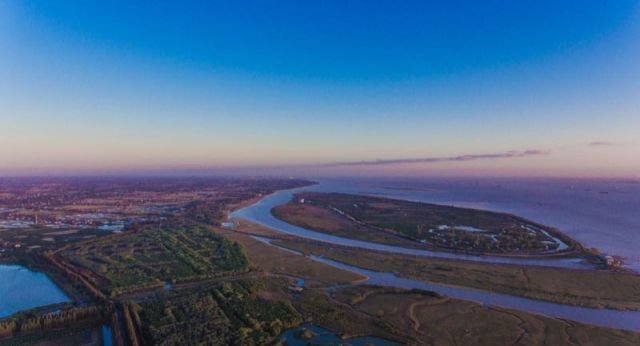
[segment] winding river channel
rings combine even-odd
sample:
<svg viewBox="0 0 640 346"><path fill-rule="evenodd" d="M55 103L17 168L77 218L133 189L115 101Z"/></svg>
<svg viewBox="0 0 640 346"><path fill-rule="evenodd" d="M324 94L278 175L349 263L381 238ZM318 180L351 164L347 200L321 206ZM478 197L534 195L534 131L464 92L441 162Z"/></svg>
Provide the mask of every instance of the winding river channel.
<svg viewBox="0 0 640 346"><path fill-rule="evenodd" d="M456 298L474 301L485 304L518 310L595 325L635 331L640 331L640 311L627 311L587 308L553 303L475 289L430 283L398 277L392 273L376 272L319 257L311 257L312 259L346 270L358 273L369 277L367 283L391 287L425 289ZM547 266L580 269L592 269L590 265L575 258L561 258L529 259L492 256L479 256L424 250L412 249L334 236L289 224L274 217L271 213L271 208L288 202L295 193L305 191L336 192L373 195L376 191L362 191L349 185L337 183L323 183L296 189L280 191L267 196L251 206L238 210L231 214L232 218L245 219L277 231L327 243L395 253L482 262L534 266Z"/></svg>
<svg viewBox="0 0 640 346"><path fill-rule="evenodd" d="M494 256L469 255L460 253L414 249L341 237L307 229L290 224L274 217L271 213L271 209L279 205L289 202L295 193L306 191L325 192L336 192L373 195L377 190L368 190L364 193L360 190L346 184L334 183L323 183L295 189L280 191L267 196L258 202L246 208L238 210L231 214L231 218L243 218L278 231L332 244L403 254L463 260L471 261L534 266L548 266L578 269L589 269L593 267L579 258L556 258L534 259Z"/></svg>

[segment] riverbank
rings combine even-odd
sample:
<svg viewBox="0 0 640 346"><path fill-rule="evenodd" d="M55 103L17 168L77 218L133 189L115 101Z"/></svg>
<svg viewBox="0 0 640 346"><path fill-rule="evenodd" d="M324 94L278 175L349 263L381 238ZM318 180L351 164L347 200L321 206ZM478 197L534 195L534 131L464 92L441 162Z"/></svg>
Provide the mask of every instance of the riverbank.
<svg viewBox="0 0 640 346"><path fill-rule="evenodd" d="M289 202L274 207L271 211L272 215L283 221L300 227L341 237L389 245L475 255L516 257L530 259L556 257L594 257L584 251L583 246L558 230L511 214L490 212L484 210L405 201L394 199L337 193L302 192L294 194Z"/></svg>
<svg viewBox="0 0 640 346"><path fill-rule="evenodd" d="M329 244L288 235L239 219L236 230L227 234L232 238L239 233L246 234L266 243L272 243L296 254L321 256L351 265L379 272L392 272L401 277L435 283L472 288L568 305L604 309L627 310L640 310L640 275L601 270L597 271L482 263L458 260L429 258L397 254Z"/></svg>
<svg viewBox="0 0 640 346"><path fill-rule="evenodd" d="M374 196L419 202L495 211L517 215L556 228L582 244L587 249L597 248L602 255L609 255L623 260L625 268L640 272L640 259L637 255L637 244L640 244L640 218L637 217L640 206L640 185L617 179L545 178L435 177L433 178L397 178L323 179L320 185L305 191L335 192Z"/></svg>
<svg viewBox="0 0 640 346"><path fill-rule="evenodd" d="M363 295L353 289L377 290L374 285L394 286L393 281L380 280L380 273L370 271L358 270L319 258L302 256L251 237L259 234L263 236L276 234L276 232L241 220L238 230L215 230L241 243L254 264L260 268L287 272L292 267L296 268L295 276L301 274L305 276L305 288L299 298L307 304L306 309L317 309L330 306L342 309L362 311L376 317L377 323L386 323L411 335L418 340L424 340L427 335L434 336L441 330L450 330L455 334L479 340L494 337L494 344L510 344L516 341L521 335L526 334L526 340L535 340L534 345L545 341L557 344L567 343L569 339L586 341L590 338L601 337L609 343L632 344L639 341L640 334L566 321L515 310L480 304L477 299L443 299L437 294L433 300L425 296L404 290L410 287L404 282L395 293L382 290L366 299L362 299ZM310 274L316 275L319 271L311 269L304 271L304 264L310 261L325 266L329 265L343 271L352 271L358 275L367 276L367 281L358 281L356 285L327 286L330 282L325 281L319 285L312 279L306 281ZM314 321L336 332L361 329L353 329L353 322L348 323L338 311L317 310L319 315L326 314L324 319ZM411 322L407 317L411 310L419 323ZM475 329L472 334L463 331L471 326ZM447 336L439 335L446 340L452 340L452 335ZM437 317L444 314L450 317L441 319ZM422 289L432 288L422 284ZM298 304L295 297L292 304ZM367 335L363 331L357 335Z"/></svg>
<svg viewBox="0 0 640 346"><path fill-rule="evenodd" d="M0 264L15 265L22 266L30 270L43 273L60 289L69 297L69 303L80 305L90 303L94 301L92 297L88 295L83 285L72 280L49 261L39 252L34 252L30 253L15 253L0 259Z"/></svg>
<svg viewBox="0 0 640 346"><path fill-rule="evenodd" d="M231 216L237 219L244 219L269 228L280 234L292 235L303 238L309 241L316 241L323 242L325 248L340 246L355 248L365 251L377 251L385 253L389 256L400 255L419 257L425 260L453 260L450 262L462 262L490 266L497 263L504 265L509 264L514 267L528 265L529 261L520 259L504 262L502 258L496 260L494 257L473 257L468 262L469 256L460 256L440 258L436 256L429 256L430 253L409 251L401 247L382 246L361 241L331 236L288 224L275 218L270 212L271 208L289 201L294 194L305 189L296 189L292 190L281 191L265 198L250 207L236 211ZM621 319L628 314L631 318L626 326L619 326L626 328L638 328L638 324L634 326L633 318L640 316L640 313L600 309L588 309L591 315L589 318L590 324L600 319L594 316L602 315L602 321L607 322L613 316L619 315ZM583 264L575 266L576 262L568 262L558 259L532 261L534 266L538 266L540 270L550 267L587 269L593 266ZM567 305L556 304L561 310L578 319L584 308L574 307ZM533 304L538 307L548 307L550 303L538 302L534 300L527 300L527 304ZM535 309L535 312L545 314L544 309ZM526 311L531 307L521 306L518 307ZM488 299L492 296L491 292L486 292ZM506 296L505 299L512 300L511 296ZM608 280L604 280L607 284L613 284ZM399 253L395 253L395 249L400 249ZM555 312L549 310L549 315ZM626 307L618 306L618 308L630 308ZM487 302L492 302L490 298ZM595 304L593 306L603 306Z"/></svg>
<svg viewBox="0 0 640 346"><path fill-rule="evenodd" d="M299 239L276 240L274 244L309 255L324 257L355 266L379 272L391 272L401 277L429 282L466 287L563 304L601 309L630 310L640 310L640 276L635 274L600 271L577 270L558 268L548 268L493 264L451 260L433 259L416 256L401 255L334 245L330 246L317 242Z"/></svg>
<svg viewBox="0 0 640 346"><path fill-rule="evenodd" d="M282 233L289 234L327 243L400 254L422 256L434 258L454 259L486 263L513 264L533 266L554 267L581 269L593 269L594 265L581 258L545 258L535 259L492 256L468 255L468 254L426 250L369 242L368 241L336 236L293 225L278 219L271 214L271 210L275 207L289 202L295 193L306 191L322 191L333 187L326 187L321 184L307 187L287 190L282 190L267 196L251 206L234 211L231 215L232 219L246 219L269 228L275 229Z"/></svg>

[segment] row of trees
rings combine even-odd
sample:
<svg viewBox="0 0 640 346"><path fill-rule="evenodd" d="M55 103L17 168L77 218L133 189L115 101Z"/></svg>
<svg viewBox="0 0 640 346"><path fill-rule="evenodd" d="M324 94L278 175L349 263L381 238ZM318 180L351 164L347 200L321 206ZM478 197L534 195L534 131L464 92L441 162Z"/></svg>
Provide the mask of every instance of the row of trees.
<svg viewBox="0 0 640 346"><path fill-rule="evenodd" d="M59 329L71 327L78 322L87 321L93 321L103 319L105 311L102 307L96 306L91 306L87 307L81 307L67 309L57 312L45 314L34 317L18 317L0 322L0 338L10 337L17 335L27 335L55 329Z"/></svg>
<svg viewBox="0 0 640 346"><path fill-rule="evenodd" d="M65 261L59 259L57 255L53 254L45 254L45 257L56 267L62 271L70 278L81 282L92 295L100 301L104 301L106 298L105 294L96 287L84 277L80 274L69 264Z"/></svg>
<svg viewBox="0 0 640 346"><path fill-rule="evenodd" d="M14 335L15 332L17 327L17 324L15 320L8 320L6 321L1 321L0 324L0 338L10 337L10 336Z"/></svg>
<svg viewBox="0 0 640 346"><path fill-rule="evenodd" d="M141 346L141 341L139 337L139 325L140 321L137 313L132 305L126 302L123 306L123 315L128 339L131 346Z"/></svg>

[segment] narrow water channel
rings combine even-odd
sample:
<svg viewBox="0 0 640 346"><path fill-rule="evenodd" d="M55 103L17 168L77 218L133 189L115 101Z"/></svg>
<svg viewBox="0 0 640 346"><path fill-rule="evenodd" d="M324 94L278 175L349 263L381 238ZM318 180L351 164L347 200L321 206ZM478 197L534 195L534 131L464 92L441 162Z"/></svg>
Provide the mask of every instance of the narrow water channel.
<svg viewBox="0 0 640 346"><path fill-rule="evenodd" d="M319 184L296 189L279 191L267 196L253 205L233 212L231 218L245 219L264 226L281 232L295 235L305 238L333 244L403 254L452 259L457 259L478 262L513 264L532 266L547 266L580 269L593 269L592 265L579 258L551 258L531 259L495 256L470 255L459 253L414 249L335 236L293 225L276 218L270 211L275 207L289 202L295 193L306 191L338 192L335 185L327 184ZM347 193L353 193L353 191L343 191Z"/></svg>
<svg viewBox="0 0 640 346"><path fill-rule="evenodd" d="M640 312L587 308L553 303L474 289L429 283L417 280L401 278L391 273L376 272L338 262L325 258L311 256L312 259L335 267L357 273L369 277L368 284L411 289L420 289L432 291L455 298L474 301L483 304L507 308L539 314L552 317L567 319L589 324L634 331L640 331ZM278 231L328 243L396 253L468 260L480 262L551 266L574 268L590 268L590 266L575 259L548 259L532 260L486 256L473 256L442 252L409 249L395 246L379 244L333 236L289 224L274 217L270 212L273 207L288 202L294 194L300 191L323 191L321 184L308 187L277 192L250 206L232 213L231 218L242 218ZM267 239L262 238L263 242L271 244Z"/></svg>
<svg viewBox="0 0 640 346"><path fill-rule="evenodd" d="M317 256L310 256L313 260L327 264L331 266L363 275L369 278L364 284L411 289L418 289L436 292L454 298L473 301L488 305L530 312L552 317L567 319L589 324L634 331L640 331L640 311L626 311L603 309L588 308L559 304L503 294L484 291L475 289L449 286L409 279L401 278L392 273L378 272L368 270Z"/></svg>

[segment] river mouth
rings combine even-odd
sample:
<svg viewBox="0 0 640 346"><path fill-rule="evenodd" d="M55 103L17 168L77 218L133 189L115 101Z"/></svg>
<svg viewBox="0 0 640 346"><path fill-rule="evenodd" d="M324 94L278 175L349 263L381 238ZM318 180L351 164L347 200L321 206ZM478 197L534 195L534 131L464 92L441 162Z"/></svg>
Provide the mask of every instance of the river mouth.
<svg viewBox="0 0 640 346"><path fill-rule="evenodd" d="M400 254L462 260L488 263L511 264L533 266L545 266L576 269L594 269L593 265L587 262L582 258L573 257L565 258L561 257L525 258L487 255L474 255L444 251L408 248L336 236L290 224L277 218L270 211L275 207L289 202L296 193L312 191L317 192L341 192L358 194L358 190L344 190L346 186L327 183L318 184L295 189L279 191L267 196L253 205L234 211L229 217L245 219L277 231L327 243Z"/></svg>
<svg viewBox="0 0 640 346"><path fill-rule="evenodd" d="M0 319L9 316L19 311L50 305L68 302L71 300L47 275L41 272L33 271L23 266L0 264Z"/></svg>
<svg viewBox="0 0 640 346"><path fill-rule="evenodd" d="M572 320L588 324L640 332L640 312L589 308L554 303L469 288L448 286L429 283L423 281L400 278L391 273L377 272L356 267L324 258L311 257L315 260L345 270L370 277L367 283L389 287L422 289L437 292L455 298L474 301L482 304L503 307L552 317ZM288 202L295 193L303 191L331 191L332 189L321 184L301 188L276 192L250 206L233 212L230 217L244 219L277 231L295 235L300 237L332 244L404 254L492 263L513 264L531 266L546 266L579 269L593 269L593 266L577 258L553 258L533 259L511 258L491 256L475 256L452 253L410 249L333 236L289 224L274 217L270 212L273 207ZM263 239L264 242L270 243L269 239Z"/></svg>

